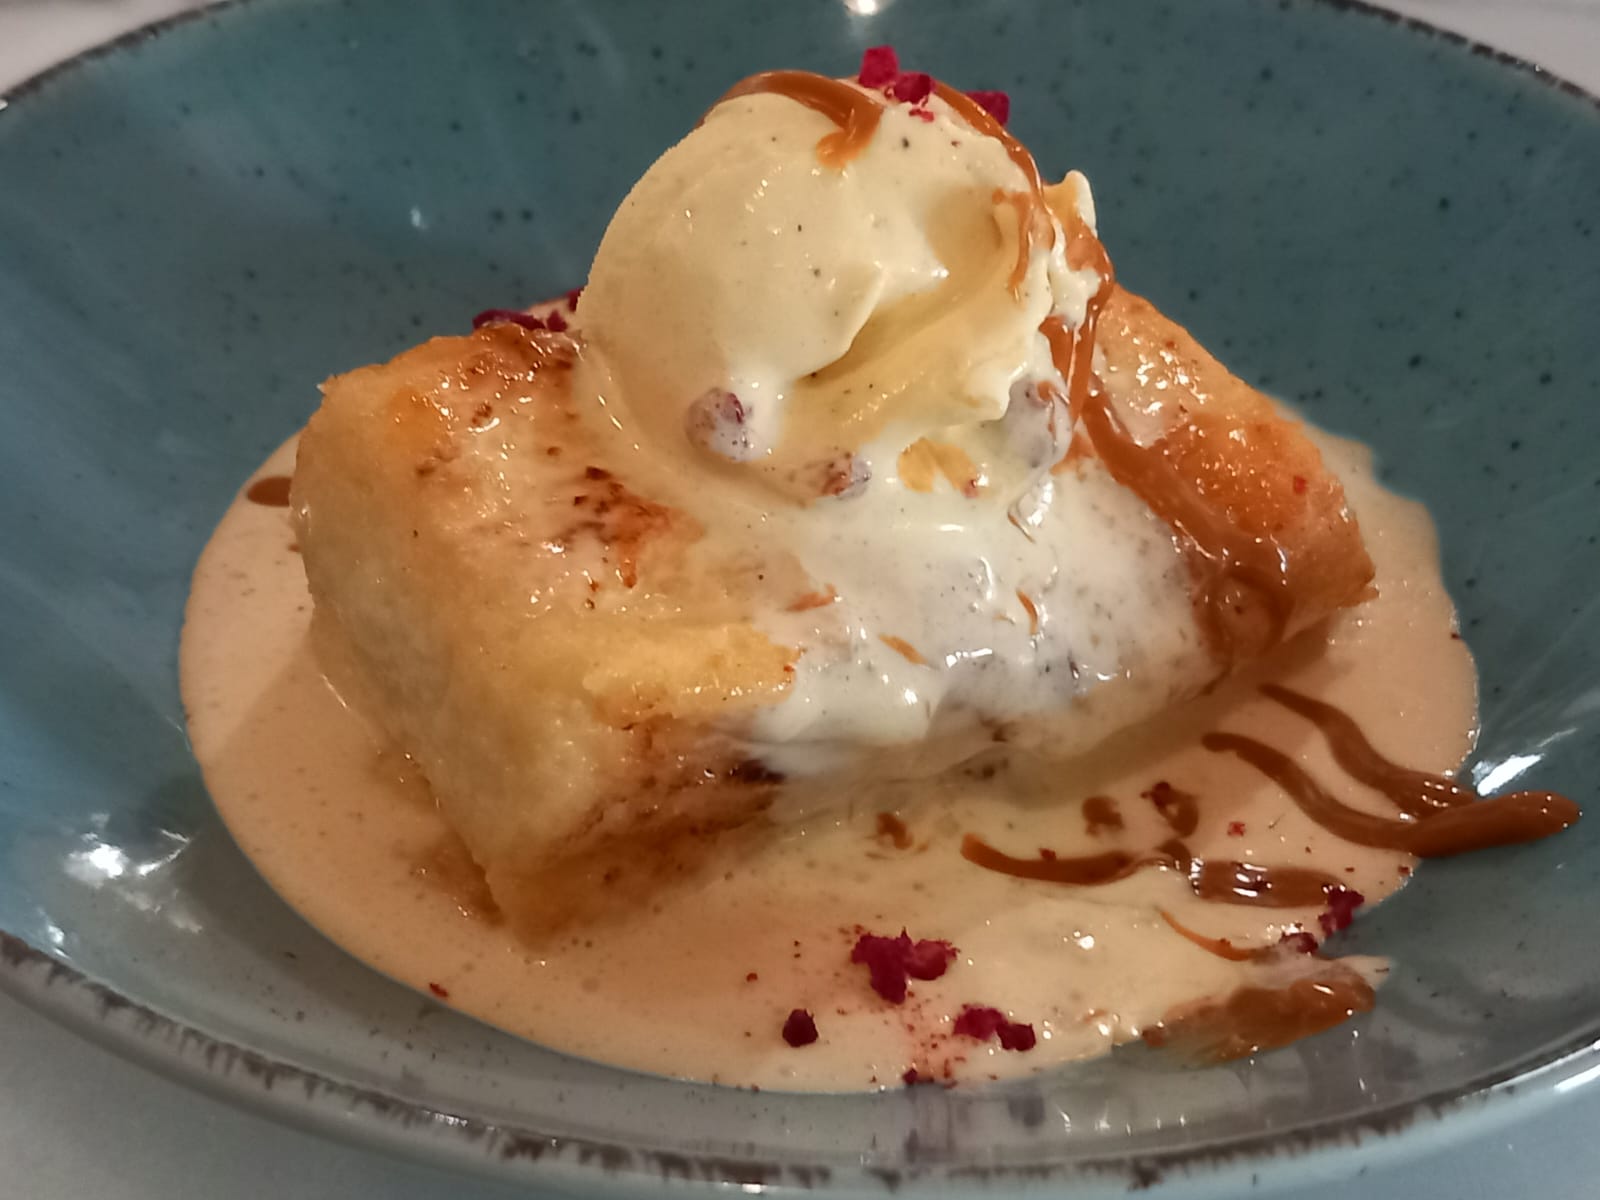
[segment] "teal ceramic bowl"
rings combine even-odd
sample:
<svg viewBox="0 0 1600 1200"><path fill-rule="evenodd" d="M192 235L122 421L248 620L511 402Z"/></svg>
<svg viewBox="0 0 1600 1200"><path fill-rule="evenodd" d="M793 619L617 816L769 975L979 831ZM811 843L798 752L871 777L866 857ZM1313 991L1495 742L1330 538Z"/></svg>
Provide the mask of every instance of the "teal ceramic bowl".
<svg viewBox="0 0 1600 1200"><path fill-rule="evenodd" d="M465 323L476 310L555 294L580 282L606 216L636 175L736 76L781 64L844 73L876 42L960 84L1010 89L1016 129L1050 170L1086 169L1120 270L1250 378L1375 446L1388 479L1428 503L1440 523L1447 572L1484 677L1479 783L1564 787L1593 808L1600 766L1600 399L1600 112L1591 99L1446 36L1333 2L903 0L872 16L823 0L683 4L250 0L132 38L16 89L0 117L0 901L0 984L123 1051L285 1117L461 1165L591 1191L947 1188L1111 1194L1139 1184L1199 1196L1353 1170L1569 1094L1600 1073L1600 965L1593 915L1600 903L1600 812L1560 839L1427 866L1416 885L1357 925L1346 948L1391 953L1399 963L1375 1013L1282 1052L1202 1071L1136 1049L1005 1088L799 1098L676 1084L557 1056L437 1008L354 962L311 931L259 881L217 822L188 754L174 655L190 567L241 478L312 410L318 379Z"/></svg>

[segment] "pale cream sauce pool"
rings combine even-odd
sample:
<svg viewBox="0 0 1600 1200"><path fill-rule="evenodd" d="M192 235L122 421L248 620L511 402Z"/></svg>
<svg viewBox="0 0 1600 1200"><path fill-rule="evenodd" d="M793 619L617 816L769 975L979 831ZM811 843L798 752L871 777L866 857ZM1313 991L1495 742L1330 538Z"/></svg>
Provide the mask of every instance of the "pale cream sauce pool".
<svg viewBox="0 0 1600 1200"><path fill-rule="evenodd" d="M1271 678L1344 708L1389 758L1427 771L1452 771L1472 747L1476 674L1440 578L1433 527L1424 509L1381 488L1360 445L1318 435L1331 466L1342 476L1376 566L1379 596L1283 648L1269 663L1069 764L1036 774L1014 765L985 780L970 774L859 795L827 819L785 828L701 883L667 894L652 909L532 948L487 914L464 849L451 837L423 783L327 685L309 643L311 604L285 509L247 500L242 490L199 561L182 639L182 687L195 751L218 807L239 845L286 900L331 939L378 970L492 1024L562 1051L650 1072L766 1088L847 1089L899 1086L905 1070L966 1081L1015 1076L1106 1051L1196 999L1226 995L1262 968L1223 960L1179 936L1159 914L1163 909L1192 930L1252 946L1276 941L1283 928L1316 927L1319 908L1271 909L1199 901L1178 871L1151 868L1102 887L1072 887L1012 878L975 867L958 852L966 832L1018 857L1149 849L1171 834L1145 792L1160 780L1199 796L1200 824L1187 842L1198 856L1325 870L1374 903L1403 884L1414 862L1407 854L1352 846L1313 825L1274 784L1233 756L1205 752L1198 736L1215 728L1248 734L1290 754L1348 804L1393 817L1394 807L1338 770L1313 726L1254 690ZM860 929L896 934L904 927L915 937L949 939L961 953L942 979L913 983L905 1006L894 1007L869 990L866 969L847 960ZM1023 1054L950 1034L951 1019L966 1004L994 1005L1038 1031L1038 1046ZM798 1007L815 1015L820 1040L796 1049L780 1036L786 1014ZM1082 802L1092 795L1114 799L1125 828L1089 831ZM895 810L913 839L905 850L878 834L878 813ZM292 473L293 440L264 463L255 479ZM1381 961L1346 960L1371 980L1383 974Z"/></svg>

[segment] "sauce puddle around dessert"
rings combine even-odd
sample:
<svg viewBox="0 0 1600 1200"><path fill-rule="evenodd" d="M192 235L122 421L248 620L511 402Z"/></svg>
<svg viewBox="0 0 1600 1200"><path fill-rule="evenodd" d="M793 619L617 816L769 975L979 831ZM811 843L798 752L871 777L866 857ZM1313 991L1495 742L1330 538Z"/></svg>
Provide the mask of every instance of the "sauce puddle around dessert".
<svg viewBox="0 0 1600 1200"><path fill-rule="evenodd" d="M1396 805L1340 768L1315 720L1258 690L1269 681L1345 712L1387 758L1428 773L1455 769L1472 745L1476 676L1439 576L1432 524L1422 508L1379 487L1363 447L1318 434L1324 454L1342 477L1376 565L1379 596L1285 646L1263 665L1068 764L982 763L938 781L865 789L841 812L738 835L716 872L663 894L648 909L530 946L500 922L470 859L436 812L425 785L326 684L312 648L310 599L277 484L256 486L293 470L293 440L273 455L227 513L198 565L182 640L182 683L193 743L213 797L236 840L283 898L338 944L374 967L487 1022L562 1051L650 1072L767 1088L834 1090L897 1086L910 1068L925 1078L979 1080L1028 1074L1136 1038L1202 1046L1201 1056L1278 1039L1249 1025L1310 1032L1341 1014L1279 1012L1297 992L1326 997L1330 989L1305 982L1314 970L1359 1005L1385 968L1375 959L1263 963L1246 952L1302 928L1320 935L1329 879L1375 903L1404 883L1415 860L1399 849L1355 845L1326 831L1268 777L1235 753L1206 750L1201 737L1220 730L1283 754L1345 805L1394 822ZM894 1006L870 990L867 969L848 960L861 931L896 935L901 929L960 948L948 971ZM953 1033L954 1018L966 1005L993 1006L1038 1032L1026 1053ZM781 1036L787 1014L799 1007L814 1015L820 1040L793 1048Z"/></svg>

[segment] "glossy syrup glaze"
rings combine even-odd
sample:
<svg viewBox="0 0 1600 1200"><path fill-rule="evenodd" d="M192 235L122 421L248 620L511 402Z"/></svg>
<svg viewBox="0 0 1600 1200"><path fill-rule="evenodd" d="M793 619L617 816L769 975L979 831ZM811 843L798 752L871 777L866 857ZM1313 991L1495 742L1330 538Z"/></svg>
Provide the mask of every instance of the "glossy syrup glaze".
<svg viewBox="0 0 1600 1200"><path fill-rule="evenodd" d="M239 497L197 568L183 644L184 693L195 747L218 805L241 846L289 903L340 944L381 970L493 1024L565 1051L648 1071L773 1088L842 1089L900 1086L903 1076L974 1081L1035 1071L1143 1037L1201 1059L1246 1052L1326 1027L1365 1007L1384 968L1376 959L1330 960L1277 947L1284 932L1319 931L1331 879L1373 904L1402 884L1415 861L1406 852L1336 837L1250 762L1201 744L1219 729L1275 749L1353 810L1393 823L1394 804L1354 783L1311 721L1258 691L1265 681L1332 704L1379 737L1381 756L1429 773L1453 769L1471 745L1475 677L1439 579L1427 514L1376 486L1359 447L1328 441L1325 451L1345 479L1378 568L1378 598L1285 645L1267 664L1065 766L994 754L932 782L862 787L828 817L750 829L730 846L725 868L616 923L596 925L537 948L519 942L499 920L470 859L439 818L425 785L326 685L311 643L310 603L283 510ZM877 996L850 951L862 932L949 940L960 952L941 979L914 982L904 1005ZM966 1005L992 1006L1037 1032L1037 1045L1022 1053L955 1033L954 1020ZM1071 881L985 869L962 850L980 843L1008 863L1097 862L1116 865ZM792 1048L781 1037L787 1014L799 1007L816 1017L818 1042ZM288 472L292 444L262 467L261 478Z"/></svg>

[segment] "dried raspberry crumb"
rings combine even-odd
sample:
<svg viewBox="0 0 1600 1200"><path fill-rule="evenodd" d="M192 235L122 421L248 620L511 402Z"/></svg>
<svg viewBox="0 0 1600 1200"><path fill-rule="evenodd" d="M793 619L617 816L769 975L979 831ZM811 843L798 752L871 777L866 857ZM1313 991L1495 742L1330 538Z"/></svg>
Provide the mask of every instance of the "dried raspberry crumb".
<svg viewBox="0 0 1600 1200"><path fill-rule="evenodd" d="M759 977L757 972L748 972L745 978L746 982L756 982Z"/></svg>
<svg viewBox="0 0 1600 1200"><path fill-rule="evenodd" d="M491 308L480 312L474 316L471 327L475 330L491 324L509 323L536 330L543 330L548 328L546 321L519 310L499 308Z"/></svg>
<svg viewBox="0 0 1600 1200"><path fill-rule="evenodd" d="M902 72L885 89L888 96L892 99L914 105L922 105L933 92L933 79L927 72Z"/></svg>
<svg viewBox="0 0 1600 1200"><path fill-rule="evenodd" d="M968 91L967 95L1003 126L1008 122L1010 111L1010 98L1006 92L995 90Z"/></svg>
<svg viewBox="0 0 1600 1200"><path fill-rule="evenodd" d="M783 1026L782 1035L786 1043L792 1047L799 1047L811 1044L818 1040L818 1031L812 1015L806 1010L797 1008L790 1012Z"/></svg>
<svg viewBox="0 0 1600 1200"><path fill-rule="evenodd" d="M558 312L552 311L544 318L546 328L553 332L565 332L569 327L567 320Z"/></svg>
<svg viewBox="0 0 1600 1200"><path fill-rule="evenodd" d="M958 1014L953 1024L954 1035L969 1037L982 1041L990 1040L1006 1022L1004 1014L996 1008L986 1006L966 1005Z"/></svg>
<svg viewBox="0 0 1600 1200"><path fill-rule="evenodd" d="M903 1083L907 1086L914 1086L920 1084L933 1082L932 1079L921 1075L915 1067L910 1067L901 1076Z"/></svg>
<svg viewBox="0 0 1600 1200"><path fill-rule="evenodd" d="M1408 876L1412 874L1412 867L1403 864L1398 867L1398 873L1402 876Z"/></svg>
<svg viewBox="0 0 1600 1200"><path fill-rule="evenodd" d="M1058 855L1056 851L1049 848L1041 847L1038 852L1040 859L1044 861L1053 861L1057 859Z"/></svg>
<svg viewBox="0 0 1600 1200"><path fill-rule="evenodd" d="M1015 1052L1024 1052L1032 1049L1037 1043L1036 1033L1030 1023L1007 1022L996 1031L1002 1049Z"/></svg>
<svg viewBox="0 0 1600 1200"><path fill-rule="evenodd" d="M1295 952L1308 954L1316 952L1318 946L1318 941L1311 933L1303 931L1293 932L1285 931L1280 938L1279 945Z"/></svg>
<svg viewBox="0 0 1600 1200"><path fill-rule="evenodd" d="M429 982L428 987L430 992L435 996L441 998L448 998L449 994L448 990L442 985L436 982Z"/></svg>
<svg viewBox="0 0 1600 1200"><path fill-rule="evenodd" d="M578 301L584 289L580 286L565 293L564 298L569 311L575 312L577 307Z"/></svg>
<svg viewBox="0 0 1600 1200"><path fill-rule="evenodd" d="M1325 935L1329 935L1349 927L1353 920L1355 910L1364 903L1364 896L1358 892L1340 885L1336 884L1326 888L1328 910L1319 916L1319 923Z"/></svg>
<svg viewBox="0 0 1600 1200"><path fill-rule="evenodd" d="M892 47L886 45L867 48L863 55L858 81L861 86L875 89L884 87L892 83L900 73L898 58L896 53Z"/></svg>
<svg viewBox="0 0 1600 1200"><path fill-rule="evenodd" d="M1304 476L1296 475L1293 479L1293 490L1295 494L1305 494L1308 489L1308 481Z"/></svg>
<svg viewBox="0 0 1600 1200"><path fill-rule="evenodd" d="M937 979L943 975L956 956L956 949L948 941L933 939L921 939L914 943L906 959L906 971L911 978L926 981Z"/></svg>
<svg viewBox="0 0 1600 1200"><path fill-rule="evenodd" d="M1227 828L1228 836L1235 837L1243 837L1246 832L1246 824L1240 821L1231 821Z"/></svg>
<svg viewBox="0 0 1600 1200"><path fill-rule="evenodd" d="M985 1042L997 1036L1002 1049L1010 1051L1028 1051L1036 1045L1037 1039L1033 1027L1028 1024L1008 1021L1000 1010L989 1006L965 1005L953 1023L953 1033Z"/></svg>
<svg viewBox="0 0 1600 1200"><path fill-rule="evenodd" d="M925 122L931 123L935 118L931 110L920 106L909 109L910 115Z"/></svg>
<svg viewBox="0 0 1600 1200"><path fill-rule="evenodd" d="M912 940L904 929L899 936L889 937L867 933L861 934L851 952L850 962L868 966L871 986L883 998L895 1004L904 1003L909 979L930 980L940 978L957 955L957 949L946 941L934 939Z"/></svg>

